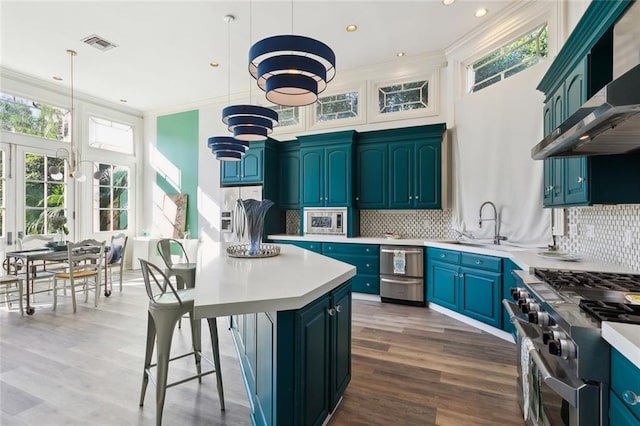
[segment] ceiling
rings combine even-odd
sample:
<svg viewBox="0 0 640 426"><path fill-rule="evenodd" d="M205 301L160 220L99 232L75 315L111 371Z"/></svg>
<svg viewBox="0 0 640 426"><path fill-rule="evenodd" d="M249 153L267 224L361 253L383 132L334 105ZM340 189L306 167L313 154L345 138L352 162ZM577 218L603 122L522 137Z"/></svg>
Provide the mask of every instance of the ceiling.
<svg viewBox="0 0 640 426"><path fill-rule="evenodd" d="M251 81L247 69L248 51L251 43L272 35L293 33L313 37L329 45L335 51L337 72L389 61L401 61L420 54L440 51L488 20L515 0L458 0L446 7L438 0L388 1L311 1L307 0L285 1L238 0L232 1L14 1L0 0L0 65L5 68L58 84L67 90L70 84L70 59L66 49L74 49L78 54L74 61L74 90L116 103L125 98L127 106L143 111L164 109L228 94L247 92ZM81 41L94 33L119 46L108 51L101 51ZM490 11L484 18L476 18L473 13L482 6ZM222 17L228 14L235 15L236 20L227 25ZM348 33L345 29L348 24L357 24L357 32ZM216 69L208 65L213 61L221 63ZM398 51L405 52L404 58L395 56ZM63 77L63 81L54 81L53 76ZM230 58L230 79L227 66Z"/></svg>

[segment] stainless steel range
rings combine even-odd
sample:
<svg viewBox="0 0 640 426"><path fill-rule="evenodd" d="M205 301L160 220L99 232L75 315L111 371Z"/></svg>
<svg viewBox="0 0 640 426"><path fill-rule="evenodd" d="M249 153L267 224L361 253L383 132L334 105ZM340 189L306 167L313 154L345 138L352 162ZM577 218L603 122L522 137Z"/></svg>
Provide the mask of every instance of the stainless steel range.
<svg viewBox="0 0 640 426"><path fill-rule="evenodd" d="M609 357L609 346L601 337L600 324L602 320L640 324L640 306L625 303L625 295L630 292L640 292L640 275L561 270L537 269L533 275L522 271L515 272L523 286L511 289L514 301L503 300L518 333L517 340L519 349L518 378L519 399L528 425L569 425L573 426L608 425Z"/></svg>

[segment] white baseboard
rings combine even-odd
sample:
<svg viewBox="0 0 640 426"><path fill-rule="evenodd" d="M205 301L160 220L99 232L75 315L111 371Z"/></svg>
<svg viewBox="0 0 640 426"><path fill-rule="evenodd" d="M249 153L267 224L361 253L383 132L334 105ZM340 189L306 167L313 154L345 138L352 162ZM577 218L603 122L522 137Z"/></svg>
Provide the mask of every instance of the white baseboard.
<svg viewBox="0 0 640 426"><path fill-rule="evenodd" d="M429 303L428 308L448 316L464 323L472 326L495 336L511 343L515 343L513 336L509 333L463 315L449 309L433 303Z"/></svg>

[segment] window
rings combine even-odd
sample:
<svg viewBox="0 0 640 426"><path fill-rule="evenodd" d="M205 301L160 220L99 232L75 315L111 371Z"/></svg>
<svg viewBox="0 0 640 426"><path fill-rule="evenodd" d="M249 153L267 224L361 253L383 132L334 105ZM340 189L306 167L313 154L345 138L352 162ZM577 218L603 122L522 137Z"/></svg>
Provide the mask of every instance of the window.
<svg viewBox="0 0 640 426"><path fill-rule="evenodd" d="M5 170L6 169L5 162L5 151L0 149L0 237L4 237L5 223L5 208L6 210L5 201L5 187L6 183Z"/></svg>
<svg viewBox="0 0 640 426"><path fill-rule="evenodd" d="M64 160L59 158L29 153L25 153L25 230L27 235L52 233L59 232L54 227L55 222L54 218L61 216L66 217L66 183L53 180L48 172L49 167L54 166L58 167L66 173Z"/></svg>
<svg viewBox="0 0 640 426"><path fill-rule="evenodd" d="M382 114L419 109L427 108L429 104L428 93L429 85L427 80L395 84L378 88L378 112Z"/></svg>
<svg viewBox="0 0 640 426"><path fill-rule="evenodd" d="M296 126L300 124L300 116L299 107L275 105L270 107L270 108L278 113L279 119L278 127Z"/></svg>
<svg viewBox="0 0 640 426"><path fill-rule="evenodd" d="M469 84L470 88L468 92L472 93L496 83L536 64L548 55L548 32L547 25L545 24L535 30L506 45L477 61L468 67Z"/></svg>
<svg viewBox="0 0 640 426"><path fill-rule="evenodd" d="M93 147L118 152L128 154L133 154L133 127L129 125L116 122L96 117L89 117L89 145Z"/></svg>
<svg viewBox="0 0 640 426"><path fill-rule="evenodd" d="M349 92L336 95L323 97L318 98L316 105L316 122L318 122L354 118L358 116L358 92Z"/></svg>
<svg viewBox="0 0 640 426"><path fill-rule="evenodd" d="M98 171L96 173L99 178L95 180L94 197L94 229L96 232L103 231L109 231L124 230L128 229L129 191L129 168L121 166L101 163L97 163Z"/></svg>
<svg viewBox="0 0 640 426"><path fill-rule="evenodd" d="M68 110L12 95L4 93L0 93L0 128L6 131L41 137L56 140L63 140L68 141L69 129L71 118Z"/></svg>

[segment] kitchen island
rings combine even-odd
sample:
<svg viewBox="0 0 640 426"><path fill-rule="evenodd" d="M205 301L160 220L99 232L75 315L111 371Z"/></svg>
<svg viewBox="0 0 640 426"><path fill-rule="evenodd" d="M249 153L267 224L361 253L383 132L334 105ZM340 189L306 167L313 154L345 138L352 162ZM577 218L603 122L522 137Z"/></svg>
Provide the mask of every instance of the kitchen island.
<svg viewBox="0 0 640 426"><path fill-rule="evenodd" d="M293 246L283 245L278 256L270 258L234 258L227 256L224 244L204 242L198 252L194 312L196 318L231 316L231 329L240 362L252 412L252 423L259 425L286 424L322 424L336 408L351 376L351 279L355 274L354 266Z"/></svg>

